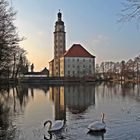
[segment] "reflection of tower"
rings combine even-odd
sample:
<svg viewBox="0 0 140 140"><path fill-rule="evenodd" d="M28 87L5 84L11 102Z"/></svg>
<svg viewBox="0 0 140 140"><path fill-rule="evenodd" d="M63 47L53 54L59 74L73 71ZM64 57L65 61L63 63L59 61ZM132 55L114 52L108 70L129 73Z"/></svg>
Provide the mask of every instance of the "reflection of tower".
<svg viewBox="0 0 140 140"><path fill-rule="evenodd" d="M76 113L81 113L85 111L90 105L95 105L95 86L93 85L72 85L70 86L65 86L65 91L66 103L70 111L75 114Z"/></svg>
<svg viewBox="0 0 140 140"><path fill-rule="evenodd" d="M54 101L55 109L55 120L66 120L66 105L72 113L81 113L85 111L89 106L94 105L95 105L95 87L92 83L92 85L85 84L87 85L70 85L63 87L50 87L49 90L50 99L53 101Z"/></svg>
<svg viewBox="0 0 140 140"><path fill-rule="evenodd" d="M50 91L49 89L50 93L50 98L54 101L55 107L55 120L66 120L66 111L65 100L64 87L50 87Z"/></svg>
<svg viewBox="0 0 140 140"><path fill-rule="evenodd" d="M58 18L55 24L54 39L54 76L58 76L59 78L60 74L60 57L62 57L65 52L65 28L64 23L61 18L62 18L62 14L60 12L57 14Z"/></svg>

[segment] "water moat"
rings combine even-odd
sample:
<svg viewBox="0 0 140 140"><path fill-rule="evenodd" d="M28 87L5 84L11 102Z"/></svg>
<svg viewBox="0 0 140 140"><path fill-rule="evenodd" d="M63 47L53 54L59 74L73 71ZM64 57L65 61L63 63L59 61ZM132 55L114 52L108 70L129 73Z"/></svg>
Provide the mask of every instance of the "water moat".
<svg viewBox="0 0 140 140"><path fill-rule="evenodd" d="M0 126L0 140L37 140L50 139L55 140L59 139L72 140L102 140L106 139L115 140L121 139L122 140L135 140L140 139L139 127L140 125L140 85L134 84L125 84L125 85L109 83L84 83L80 84L76 83L72 83L68 84L59 86L43 84L23 84L16 86L5 87L1 87L0 96L1 105ZM101 113L105 113L106 133L89 134L87 128L89 124L96 120L100 120ZM64 120L65 124L64 129L60 132L56 134L49 135L46 128L43 127L43 123L47 120L51 120L53 122L56 120Z"/></svg>

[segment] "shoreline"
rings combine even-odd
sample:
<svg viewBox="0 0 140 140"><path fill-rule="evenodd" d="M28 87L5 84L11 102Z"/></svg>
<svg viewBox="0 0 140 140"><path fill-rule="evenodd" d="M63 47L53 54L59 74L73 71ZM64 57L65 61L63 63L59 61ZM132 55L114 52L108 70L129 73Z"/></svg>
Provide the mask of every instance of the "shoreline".
<svg viewBox="0 0 140 140"><path fill-rule="evenodd" d="M107 80L101 79L96 79L92 77L93 78L89 77L91 78L82 77L84 78L69 77L65 78L67 77L23 77L25 78L21 77L23 78L9 79L0 79L0 84L18 84L22 83L23 85L23 83L34 84L59 84L74 83L90 83L105 82L110 82L123 84L128 83L132 83L136 84L140 83L140 80L125 80L109 79L105 79Z"/></svg>

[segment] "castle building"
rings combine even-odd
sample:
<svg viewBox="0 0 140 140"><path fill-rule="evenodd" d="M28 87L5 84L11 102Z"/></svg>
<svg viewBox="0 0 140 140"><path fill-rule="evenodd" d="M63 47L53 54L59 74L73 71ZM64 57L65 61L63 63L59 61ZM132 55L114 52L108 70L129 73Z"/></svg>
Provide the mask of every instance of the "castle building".
<svg viewBox="0 0 140 140"><path fill-rule="evenodd" d="M86 49L79 44L73 44L71 48L67 51L66 50L66 40L65 33L66 35L64 23L62 20L62 14L59 12L57 15L57 21L55 22L54 41L54 58L53 60L49 62L49 76L52 77L79 77L90 76L90 77L94 76L95 72L95 56L91 55Z"/></svg>
<svg viewBox="0 0 140 140"><path fill-rule="evenodd" d="M85 49L79 44L73 44L71 48L60 58L60 77L81 77L88 76L90 77L94 76L95 70L95 56L92 55Z"/></svg>

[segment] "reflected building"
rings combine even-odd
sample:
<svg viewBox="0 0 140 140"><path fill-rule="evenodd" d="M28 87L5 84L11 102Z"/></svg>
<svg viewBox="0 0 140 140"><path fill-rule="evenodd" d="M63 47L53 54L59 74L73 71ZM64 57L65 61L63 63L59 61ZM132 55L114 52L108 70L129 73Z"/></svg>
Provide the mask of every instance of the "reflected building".
<svg viewBox="0 0 140 140"><path fill-rule="evenodd" d="M66 120L66 109L65 98L64 87L50 87L49 90L50 94L50 98L53 102L54 100L54 114L55 120Z"/></svg>
<svg viewBox="0 0 140 140"><path fill-rule="evenodd" d="M86 112L86 108L87 110L89 106L94 105L95 105L95 86L93 85L89 85L85 84L87 85L78 85L66 86L65 89L66 103L68 108L71 112L75 114L84 112L85 110Z"/></svg>
<svg viewBox="0 0 140 140"><path fill-rule="evenodd" d="M54 103L54 115L55 120L66 120L66 107L71 111L69 112L75 113L73 114L80 113L81 113L85 111L89 106L94 105L95 105L95 86L93 85L68 85L66 86L54 87L50 87L49 90L50 94L50 98Z"/></svg>

